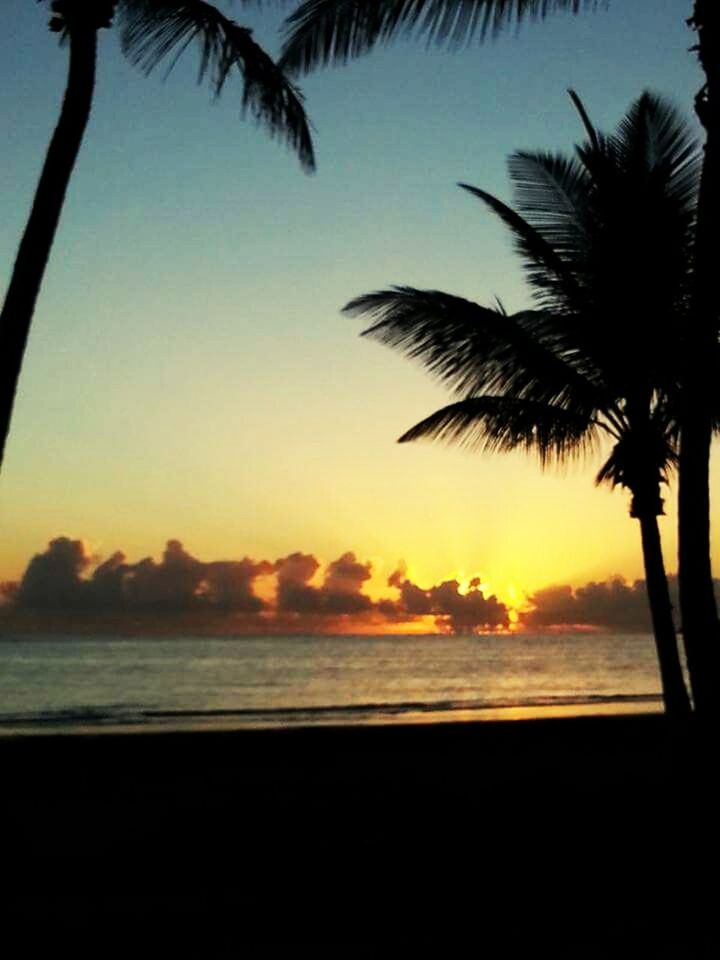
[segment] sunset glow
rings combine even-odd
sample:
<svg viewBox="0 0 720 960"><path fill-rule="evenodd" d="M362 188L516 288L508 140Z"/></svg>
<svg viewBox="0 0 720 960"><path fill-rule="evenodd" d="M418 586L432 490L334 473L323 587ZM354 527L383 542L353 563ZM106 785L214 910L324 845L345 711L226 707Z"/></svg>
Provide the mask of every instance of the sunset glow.
<svg viewBox="0 0 720 960"><path fill-rule="evenodd" d="M0 40L0 742L3 764L3 936L26 956L241 957L244 944L357 947L413 955L416 947L523 957L711 956L718 938L711 856L717 825L713 769L720 695L718 539L720 327L716 270L720 191L720 0L295 0L278 4L229 0L2 0Z"/></svg>
<svg viewBox="0 0 720 960"><path fill-rule="evenodd" d="M450 576L423 582L402 561L389 574L384 565L346 550L330 562L302 550L274 558L200 558L176 539L168 540L161 555L130 558L122 549L103 556L87 541L58 537L29 559L20 578L0 583L0 626L17 631L141 633L196 632L218 635L465 634L607 630L635 633L650 629L644 581L629 582L617 576L576 586L561 584L526 593L510 583L503 592L479 577Z"/></svg>
<svg viewBox="0 0 720 960"><path fill-rule="evenodd" d="M34 321L0 487L0 581L20 581L30 559L56 537L87 538L89 554L106 559L120 549L133 561L160 554L167 540L179 539L194 557L274 561L298 551L318 557L317 588L328 565L348 551L371 568L362 590L375 603L394 595L387 581L404 560L409 581L426 589L457 579L465 596L474 577L505 606L514 629L523 622L528 598L553 585L581 586L621 575L630 583L643 576L639 533L623 493L595 489L593 479L603 451L555 473L522 454L486 456L426 443L397 445L401 433L448 399L420 367L359 336L362 325L339 312L352 296L397 282L445 290L489 304L497 294L511 310L531 302L507 234L456 182L474 183L509 199L506 157L515 148L569 150L581 134L565 90L579 89L597 123L609 127L645 86L690 105L699 80L687 33L674 8L653 9L653 34L627 29L619 2L598 17L554 17L541 27L543 44L522 35L451 54L404 44L302 81L317 132L318 174L309 179L283 150L239 118L230 94L211 108L196 87L191 56L164 83L143 77L122 58L114 37L103 35L96 102ZM64 81L65 55L45 28L43 5L10 0L17 43L6 32L1 60L6 103L22 96L23 112L4 110L4 213L0 235L0 255L8 273ZM661 528L669 571L676 569L675 490L670 489ZM280 14L243 9L243 17L272 48ZM256 583L256 595L272 603L275 580L270 575ZM615 50L612 83L594 50ZM415 622L383 624L382 630L420 630ZM569 43L589 52L569 62Z"/></svg>

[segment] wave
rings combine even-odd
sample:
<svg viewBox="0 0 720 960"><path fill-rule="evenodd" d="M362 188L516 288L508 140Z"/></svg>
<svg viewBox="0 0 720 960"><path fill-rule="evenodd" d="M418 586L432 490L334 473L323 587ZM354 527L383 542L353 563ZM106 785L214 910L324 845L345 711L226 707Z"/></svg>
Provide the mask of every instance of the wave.
<svg viewBox="0 0 720 960"><path fill-rule="evenodd" d="M0 713L0 727L5 726L33 724L135 723L142 723L146 721L149 711L141 705L123 704L111 704L109 705L84 705L35 711L27 711L12 713Z"/></svg>
<svg viewBox="0 0 720 960"><path fill-rule="evenodd" d="M236 720L241 724L296 725L326 722L335 718L340 724L353 720L370 720L414 714L448 714L469 712L481 714L485 711L582 706L636 704L658 704L661 696L654 694L614 694L542 696L516 699L504 699L378 702L257 708L161 709L135 704L94 704L28 712L0 714L0 729L12 727L36 727L100 725L146 725L176 722Z"/></svg>

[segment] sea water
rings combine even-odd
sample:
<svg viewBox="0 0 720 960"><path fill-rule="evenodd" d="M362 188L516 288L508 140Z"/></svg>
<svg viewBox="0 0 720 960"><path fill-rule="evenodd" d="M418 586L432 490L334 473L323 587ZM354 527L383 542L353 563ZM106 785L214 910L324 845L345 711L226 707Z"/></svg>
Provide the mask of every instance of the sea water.
<svg viewBox="0 0 720 960"><path fill-rule="evenodd" d="M652 636L566 633L535 635L518 633L477 636L355 636L221 637L4 636L0 641L0 734L94 729L140 730L149 728L254 727L289 725L431 722L661 710L660 683Z"/></svg>

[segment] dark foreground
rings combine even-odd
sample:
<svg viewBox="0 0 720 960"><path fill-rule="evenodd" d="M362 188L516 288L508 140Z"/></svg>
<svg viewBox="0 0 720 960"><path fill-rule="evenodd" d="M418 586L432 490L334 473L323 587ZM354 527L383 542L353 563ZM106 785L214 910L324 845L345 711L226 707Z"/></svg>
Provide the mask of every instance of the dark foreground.
<svg viewBox="0 0 720 960"><path fill-rule="evenodd" d="M428 726L213 733L39 737L2 740L3 942L19 936L22 950L3 953L9 957L71 955L235 957L252 944L427 945L446 956L460 948L475 956L573 953L580 957L717 956L717 791L710 787L717 750L694 746L693 731L673 735L662 717L631 717Z"/></svg>

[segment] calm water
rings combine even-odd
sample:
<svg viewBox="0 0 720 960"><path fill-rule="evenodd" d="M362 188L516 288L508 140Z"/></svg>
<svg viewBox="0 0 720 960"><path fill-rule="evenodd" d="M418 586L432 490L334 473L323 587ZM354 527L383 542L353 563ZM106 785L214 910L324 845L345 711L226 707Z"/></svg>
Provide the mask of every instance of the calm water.
<svg viewBox="0 0 720 960"><path fill-rule="evenodd" d="M0 640L0 732L68 730L100 725L107 728L254 726L331 723L383 723L660 710L659 679L651 636L561 635L548 636L418 637L166 638L6 637Z"/></svg>

